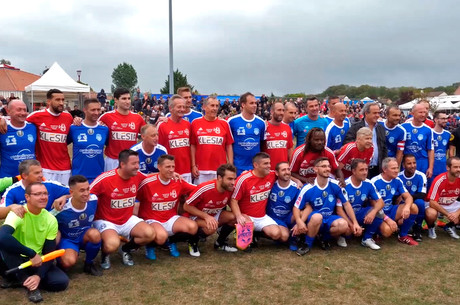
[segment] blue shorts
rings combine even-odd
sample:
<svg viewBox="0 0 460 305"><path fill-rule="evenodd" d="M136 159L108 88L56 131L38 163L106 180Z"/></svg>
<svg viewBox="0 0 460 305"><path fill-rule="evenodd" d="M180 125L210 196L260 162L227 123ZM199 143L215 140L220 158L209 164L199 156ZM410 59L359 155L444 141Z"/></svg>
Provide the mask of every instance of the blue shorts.
<svg viewBox="0 0 460 305"><path fill-rule="evenodd" d="M355 216L357 220L360 225L364 225L364 219L368 213L372 208L370 205L369 207L365 207L361 208L362 209L355 213Z"/></svg>
<svg viewBox="0 0 460 305"><path fill-rule="evenodd" d="M342 219L343 218L337 215L331 215L327 217L325 217L323 216L322 224L320 228L319 232L329 232L332 224L335 220L340 219ZM313 215L316 214L322 214L319 212L313 212L308 216L306 224L307 223L308 223Z"/></svg>
<svg viewBox="0 0 460 305"><path fill-rule="evenodd" d="M417 161L417 170L423 172L421 173L426 173L427 170L429 165L428 158L418 158Z"/></svg>
<svg viewBox="0 0 460 305"><path fill-rule="evenodd" d="M393 205L386 211L384 211L385 214L392 219L392 220L397 221L395 220L397 211L400 205Z"/></svg>
<svg viewBox="0 0 460 305"><path fill-rule="evenodd" d="M292 213L289 213L288 215L282 218L277 217L274 215L269 215L279 226L283 226L289 229L293 227L294 223L292 221Z"/></svg>
<svg viewBox="0 0 460 305"><path fill-rule="evenodd" d="M84 240L84 236L89 228L78 237L80 238L72 239L62 237L59 244L57 248L60 249L71 249L77 252L77 254L80 250L81 249L85 247Z"/></svg>

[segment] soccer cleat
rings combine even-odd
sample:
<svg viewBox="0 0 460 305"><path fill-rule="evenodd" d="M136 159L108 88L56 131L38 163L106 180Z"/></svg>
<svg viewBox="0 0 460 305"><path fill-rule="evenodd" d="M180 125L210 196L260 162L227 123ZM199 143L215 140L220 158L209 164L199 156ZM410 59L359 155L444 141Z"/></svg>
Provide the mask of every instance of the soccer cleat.
<svg viewBox="0 0 460 305"><path fill-rule="evenodd" d="M4 278L2 283L0 284L0 288L4 289L11 288L19 288L23 287L22 282L18 281L19 280L14 280L6 279Z"/></svg>
<svg viewBox="0 0 460 305"><path fill-rule="evenodd" d="M347 243L345 238L343 236L339 236L339 238L337 240L337 245L341 247L345 248L347 247Z"/></svg>
<svg viewBox="0 0 460 305"><path fill-rule="evenodd" d="M103 274L102 270L98 268L98 266L93 262L88 262L90 263L85 262L84 265L84 272L90 275L97 276L102 276Z"/></svg>
<svg viewBox="0 0 460 305"><path fill-rule="evenodd" d="M302 256L308 253L309 251L310 253L310 248L308 246L304 245L302 246L301 246L296 250L296 254L299 256Z"/></svg>
<svg viewBox="0 0 460 305"><path fill-rule="evenodd" d="M398 237L398 240L402 243L412 246L414 246L418 245L418 242L416 241L411 237L407 235L408 236Z"/></svg>
<svg viewBox="0 0 460 305"><path fill-rule="evenodd" d="M214 244L214 249L226 252L233 253L238 251L238 249L234 247L230 246L226 243L220 244L216 241Z"/></svg>
<svg viewBox="0 0 460 305"><path fill-rule="evenodd" d="M368 238L366 239L361 241L361 245L365 247L367 247L373 250L377 250L381 249L381 247L377 245L373 239L372 238Z"/></svg>
<svg viewBox="0 0 460 305"><path fill-rule="evenodd" d="M179 250L178 252L177 245L174 243L169 243L168 246L170 253L171 256L175 257L179 257L180 255Z"/></svg>
<svg viewBox="0 0 460 305"><path fill-rule="evenodd" d="M107 270L111 268L110 256L108 255L101 254L101 263L100 265L102 269Z"/></svg>
<svg viewBox="0 0 460 305"><path fill-rule="evenodd" d="M296 241L292 241L294 242L290 242L289 247L290 250L293 251L297 251L298 249L298 245Z"/></svg>
<svg viewBox="0 0 460 305"><path fill-rule="evenodd" d="M145 247L146 253L145 255L147 259L152 260L156 260L157 256L156 258L156 254L155 249L156 248L147 246Z"/></svg>
<svg viewBox="0 0 460 305"><path fill-rule="evenodd" d="M428 237L431 239L436 239L437 237L437 236L436 232L435 227L431 227L433 228L428 228Z"/></svg>
<svg viewBox="0 0 460 305"><path fill-rule="evenodd" d="M420 242L422 241L421 228L420 226L416 225L413 228L412 237L413 235L414 240L418 241L416 242Z"/></svg>
<svg viewBox="0 0 460 305"><path fill-rule="evenodd" d="M200 253L197 243L189 243L189 254L194 257L200 257Z"/></svg>
<svg viewBox="0 0 460 305"><path fill-rule="evenodd" d="M134 262L131 253L123 251L121 247L119 251L122 258L122 261L124 265L129 266L133 266L134 264Z"/></svg>
<svg viewBox="0 0 460 305"><path fill-rule="evenodd" d="M27 293L29 301L33 302L34 303L38 303L43 301L43 298L39 290L37 289L33 290L28 290Z"/></svg>
<svg viewBox="0 0 460 305"><path fill-rule="evenodd" d="M322 237L319 239L319 243L322 250L329 251L331 247L331 246L328 240L324 240Z"/></svg>
<svg viewBox="0 0 460 305"><path fill-rule="evenodd" d="M460 237L456 232L455 228L454 227L450 227L446 226L444 229L452 238L456 239L460 239Z"/></svg>

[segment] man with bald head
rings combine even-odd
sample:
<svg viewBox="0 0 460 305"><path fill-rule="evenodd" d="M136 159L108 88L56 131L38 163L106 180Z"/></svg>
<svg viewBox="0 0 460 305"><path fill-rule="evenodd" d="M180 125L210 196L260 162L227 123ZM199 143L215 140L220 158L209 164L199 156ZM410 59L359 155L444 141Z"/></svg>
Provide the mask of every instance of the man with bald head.
<svg viewBox="0 0 460 305"><path fill-rule="evenodd" d="M16 99L10 101L7 107L7 111L11 119L7 123L7 130L5 134L0 134L0 148L1 160L0 177L13 177L19 175L18 166L22 161L30 159L35 159L35 146L37 134L35 125L28 122L26 120L28 113L25 103L22 100Z"/></svg>
<svg viewBox="0 0 460 305"><path fill-rule="evenodd" d="M406 132L406 140L404 150L404 154L411 154L415 156L417 161L417 170L425 173L428 179L432 177L434 161L434 156L433 133L432 129L425 124L424 123L427 117L428 113L425 105L421 104L415 104L412 109L413 118L411 122L407 122L402 125Z"/></svg>
<svg viewBox="0 0 460 305"><path fill-rule="evenodd" d="M291 128L291 132L293 135L294 121L296 118L298 113L298 109L296 105L292 102L286 102L284 106L285 109L283 117L283 123L287 124Z"/></svg>
<svg viewBox="0 0 460 305"><path fill-rule="evenodd" d="M346 113L347 115L348 111L347 107L345 104L341 103L340 98L337 96L330 96L328 100L328 106L329 112L327 116L325 116L325 118L329 123L333 121L335 119L336 115L334 111L333 112L334 105L341 104L343 104L345 107ZM351 124L349 118L345 115L344 123L351 127Z"/></svg>
<svg viewBox="0 0 460 305"><path fill-rule="evenodd" d="M347 109L344 104L339 102L333 105L330 109L331 110L330 114L333 115L333 121L331 121L325 131L326 139L326 146L335 152L337 156L340 150L343 145L346 135L349 129L349 124L345 120L347 113Z"/></svg>

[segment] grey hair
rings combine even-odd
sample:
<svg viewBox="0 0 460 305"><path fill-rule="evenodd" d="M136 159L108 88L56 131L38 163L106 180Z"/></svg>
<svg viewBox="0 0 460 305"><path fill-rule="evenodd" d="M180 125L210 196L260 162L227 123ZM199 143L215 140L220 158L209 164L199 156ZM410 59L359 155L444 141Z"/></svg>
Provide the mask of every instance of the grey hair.
<svg viewBox="0 0 460 305"><path fill-rule="evenodd" d="M357 132L356 137L357 138L364 136L369 136L369 134L372 138L373 133L371 129L368 127L364 127L360 128Z"/></svg>
<svg viewBox="0 0 460 305"><path fill-rule="evenodd" d="M202 106L204 107L208 105L209 100L213 99L214 100L218 100L216 95L212 95L208 96L203 102L203 105Z"/></svg>
<svg viewBox="0 0 460 305"><path fill-rule="evenodd" d="M169 109L173 108L175 103L175 100L178 99L183 99L180 95L176 94L172 96L171 97L168 102L168 105Z"/></svg>
<svg viewBox="0 0 460 305"><path fill-rule="evenodd" d="M31 166L41 166L40 162L34 159L30 159L21 162L18 167L18 170L20 175L25 174L29 174L29 170Z"/></svg>
<svg viewBox="0 0 460 305"><path fill-rule="evenodd" d="M378 106L380 110L380 107L378 103L374 102L370 102L365 104L364 105L362 109L362 112L361 112L364 116L369 113L370 113L370 107L376 105L374 106Z"/></svg>
<svg viewBox="0 0 460 305"><path fill-rule="evenodd" d="M387 158L383 159L382 164L382 170L384 170L388 168L388 164L392 161L398 162L397 161L397 159L393 157L385 157Z"/></svg>

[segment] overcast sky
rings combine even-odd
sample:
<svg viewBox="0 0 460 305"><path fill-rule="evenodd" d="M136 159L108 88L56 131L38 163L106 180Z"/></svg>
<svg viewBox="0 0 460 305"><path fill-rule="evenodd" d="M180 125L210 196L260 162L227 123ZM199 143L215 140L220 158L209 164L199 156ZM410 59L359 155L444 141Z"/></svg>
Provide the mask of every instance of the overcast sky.
<svg viewBox="0 0 460 305"><path fill-rule="evenodd" d="M229 1L197 0L173 0L174 44L174 67L187 74L189 82L201 93L238 94L248 91L258 94L319 93L331 85L344 84L354 85L413 86L417 87L447 85L460 81L459 20L460 2L455 0L432 1L424 0L373 0L324 0L320 1L304 0L233 0ZM110 90L112 70L120 63L127 62L133 65L137 72L139 85L142 91L159 92L169 72L168 27L168 0L140 1L55 0L27 1L3 1L0 21L1 57L11 61L12 65L29 72L39 74L56 61L75 79L78 68L82 70L81 80L96 90Z"/></svg>

